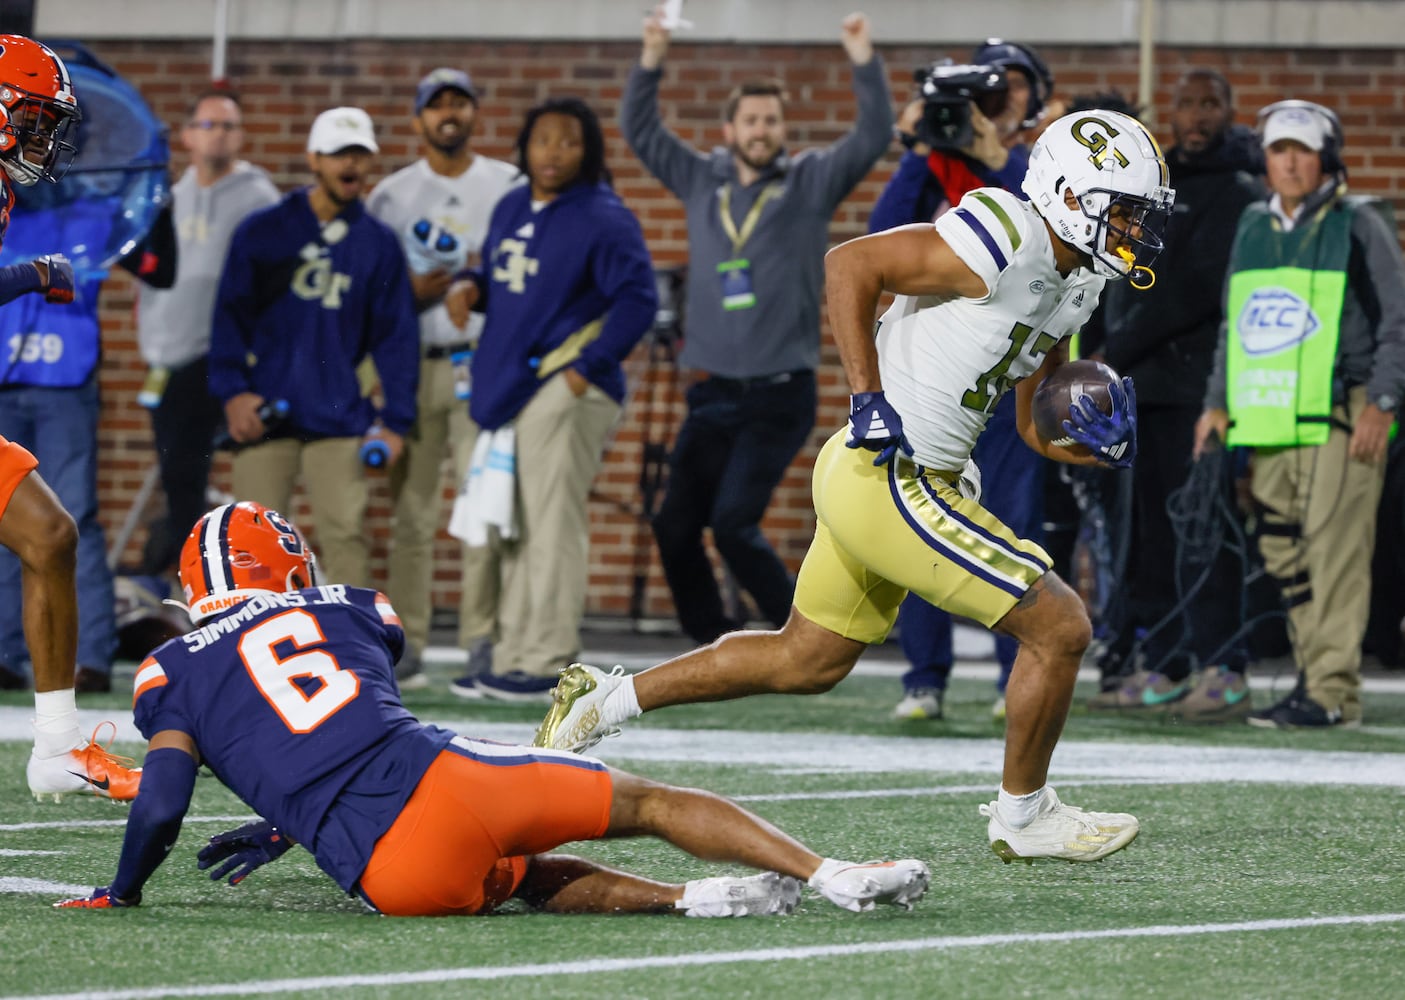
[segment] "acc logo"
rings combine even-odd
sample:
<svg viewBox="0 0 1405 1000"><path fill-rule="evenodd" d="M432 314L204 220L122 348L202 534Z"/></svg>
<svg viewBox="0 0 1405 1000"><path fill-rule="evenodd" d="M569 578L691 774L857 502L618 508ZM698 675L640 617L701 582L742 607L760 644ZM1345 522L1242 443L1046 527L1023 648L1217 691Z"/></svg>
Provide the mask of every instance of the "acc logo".
<svg viewBox="0 0 1405 1000"><path fill-rule="evenodd" d="M1030 282L1028 287L1030 292L1037 294L1042 293L1046 288L1045 282L1039 279Z"/></svg>
<svg viewBox="0 0 1405 1000"><path fill-rule="evenodd" d="M1242 308L1235 322L1244 352L1251 355L1269 355L1288 349L1306 340L1321 327L1320 322L1308 303L1292 291L1279 287L1255 289Z"/></svg>

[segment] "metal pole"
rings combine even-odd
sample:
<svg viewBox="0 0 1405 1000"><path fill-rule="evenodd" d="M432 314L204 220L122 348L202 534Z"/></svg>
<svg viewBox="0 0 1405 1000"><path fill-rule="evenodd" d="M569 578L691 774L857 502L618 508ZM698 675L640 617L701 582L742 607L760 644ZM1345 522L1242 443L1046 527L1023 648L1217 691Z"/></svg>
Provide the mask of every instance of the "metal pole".
<svg viewBox="0 0 1405 1000"><path fill-rule="evenodd" d="M228 21L229 5L228 0L216 0L213 37L213 48L211 66L211 79L216 84L226 83L226 60L228 37Z"/></svg>
<svg viewBox="0 0 1405 1000"><path fill-rule="evenodd" d="M1155 95L1155 63L1153 42L1155 11L1155 0L1141 0L1139 34L1139 75L1138 102L1143 122L1149 126L1154 126L1156 120Z"/></svg>

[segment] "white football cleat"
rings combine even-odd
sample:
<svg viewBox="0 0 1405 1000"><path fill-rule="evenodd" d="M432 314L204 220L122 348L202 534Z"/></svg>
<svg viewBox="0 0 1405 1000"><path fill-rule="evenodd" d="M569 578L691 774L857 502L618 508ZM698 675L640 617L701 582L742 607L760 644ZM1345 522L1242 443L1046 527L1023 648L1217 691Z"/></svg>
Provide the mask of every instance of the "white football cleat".
<svg viewBox="0 0 1405 1000"><path fill-rule="evenodd" d="M683 897L673 905L687 916L703 918L784 915L790 914L798 904L801 896L801 884L797 879L771 872L746 877L713 877L685 882Z"/></svg>
<svg viewBox="0 0 1405 1000"><path fill-rule="evenodd" d="M808 883L835 905L853 912L871 911L878 902L908 909L926 893L930 879L930 871L924 863L911 859L895 861L876 861L856 864L826 859Z"/></svg>
<svg viewBox="0 0 1405 1000"><path fill-rule="evenodd" d="M585 664L575 663L561 670L557 685L552 691L552 703L533 740L534 746L582 753L606 737L617 734L620 729L603 719L601 712L605 699L624 679L624 668L618 665L609 673Z"/></svg>
<svg viewBox="0 0 1405 1000"><path fill-rule="evenodd" d="M49 798L58 803L65 795L83 794L103 797L118 801L130 801L136 797L140 785L141 768L134 768L132 759L113 754L96 741L102 726L112 726L114 737L117 727L108 721L98 726L89 742L83 746L52 757L40 757L32 751L26 768L29 787L38 802Z"/></svg>
<svg viewBox="0 0 1405 1000"><path fill-rule="evenodd" d="M1030 824L1017 830L1006 825L998 812L998 800L980 807L981 815L989 818L988 833L993 851L1007 864L1017 860L1030 863L1037 859L1052 859L1073 862L1088 862L1100 860L1129 845L1139 834L1139 821L1130 814L1092 812L1063 804L1052 787L1047 787L1039 812Z"/></svg>

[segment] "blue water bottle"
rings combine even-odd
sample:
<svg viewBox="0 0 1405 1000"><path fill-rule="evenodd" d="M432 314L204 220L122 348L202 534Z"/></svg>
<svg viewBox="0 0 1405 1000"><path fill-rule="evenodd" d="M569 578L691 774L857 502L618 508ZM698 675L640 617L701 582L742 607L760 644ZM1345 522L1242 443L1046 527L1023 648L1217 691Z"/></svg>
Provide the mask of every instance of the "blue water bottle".
<svg viewBox="0 0 1405 1000"><path fill-rule="evenodd" d="M388 463L390 455L389 444L380 437L381 429L377 424L367 433L371 436L364 441L359 450L359 457L365 467L375 469L384 468Z"/></svg>

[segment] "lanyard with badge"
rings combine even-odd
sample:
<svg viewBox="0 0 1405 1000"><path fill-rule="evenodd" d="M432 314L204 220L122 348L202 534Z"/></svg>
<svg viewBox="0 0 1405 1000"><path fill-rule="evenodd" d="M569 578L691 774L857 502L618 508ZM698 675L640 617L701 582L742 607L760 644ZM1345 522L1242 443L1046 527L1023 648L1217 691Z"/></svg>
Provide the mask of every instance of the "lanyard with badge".
<svg viewBox="0 0 1405 1000"><path fill-rule="evenodd" d="M754 231L766 202L780 192L779 183L770 183L762 190L743 220L740 230L736 227L730 212L731 184L722 186L719 195L721 224L732 245L732 258L719 263L717 267L721 282L723 308L728 311L752 308L757 303L750 271L750 260L740 257L740 251Z"/></svg>

